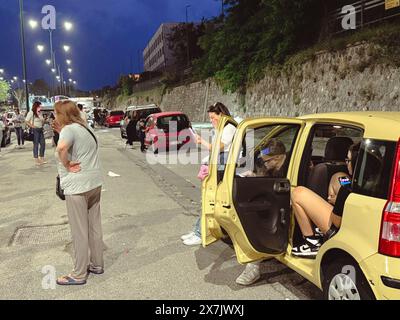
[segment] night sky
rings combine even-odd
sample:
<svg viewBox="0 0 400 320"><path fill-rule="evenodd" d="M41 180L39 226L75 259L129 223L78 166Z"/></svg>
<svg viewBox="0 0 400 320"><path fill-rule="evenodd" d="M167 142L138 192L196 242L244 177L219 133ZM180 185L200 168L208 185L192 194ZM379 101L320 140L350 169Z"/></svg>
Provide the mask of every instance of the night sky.
<svg viewBox="0 0 400 320"><path fill-rule="evenodd" d="M56 53L56 61L62 65L63 72L67 75L65 59L71 59L73 71L72 78L78 82L78 88L84 90L91 90L115 84L120 74L143 71L142 51L161 23L166 22L185 22L185 5L192 5L188 10L188 21L200 21L203 17L208 18L219 15L221 11L221 0L24 0L25 22L32 18L39 21L45 16L41 13L43 5L53 5L57 11L57 30L53 32L54 49ZM19 14L18 0L0 0L0 68L5 69L5 77L9 79L15 76L22 80L22 57L20 41ZM29 82L42 77L49 83L54 80L51 76L50 68L46 65L45 60L50 58L49 47L49 32L40 28L32 30L27 23L25 27L28 77ZM61 27L65 19L74 23L74 30L68 33ZM71 53L65 53L62 49L63 44L71 45ZM35 48L37 44L45 44L45 51L41 53ZM140 69L139 64L138 53L140 57Z"/></svg>

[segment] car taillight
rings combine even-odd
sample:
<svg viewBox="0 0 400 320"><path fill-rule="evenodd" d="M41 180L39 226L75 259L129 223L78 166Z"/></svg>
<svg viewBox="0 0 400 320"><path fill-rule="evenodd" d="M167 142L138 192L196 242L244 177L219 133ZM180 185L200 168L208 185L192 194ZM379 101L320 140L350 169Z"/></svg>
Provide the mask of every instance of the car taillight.
<svg viewBox="0 0 400 320"><path fill-rule="evenodd" d="M396 154L391 188L388 201L383 212L379 250L380 253L389 256L400 257L400 139L396 149Z"/></svg>

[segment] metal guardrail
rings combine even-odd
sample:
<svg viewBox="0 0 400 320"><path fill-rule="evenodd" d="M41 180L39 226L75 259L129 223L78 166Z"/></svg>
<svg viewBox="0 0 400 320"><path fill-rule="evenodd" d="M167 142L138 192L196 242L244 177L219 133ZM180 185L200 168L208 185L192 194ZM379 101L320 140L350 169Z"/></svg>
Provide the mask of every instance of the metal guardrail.
<svg viewBox="0 0 400 320"><path fill-rule="evenodd" d="M342 21L346 14L347 13L342 13L342 8L346 5L350 5L355 8L356 16L356 29L362 28L369 25L391 19L397 16L400 16L400 7L396 7L389 9L385 8L387 1L383 0L373 0L349 1L338 1L332 4L331 2L328 15L329 17L329 29L331 34L337 34L349 31L342 28ZM332 11L332 5L336 7Z"/></svg>

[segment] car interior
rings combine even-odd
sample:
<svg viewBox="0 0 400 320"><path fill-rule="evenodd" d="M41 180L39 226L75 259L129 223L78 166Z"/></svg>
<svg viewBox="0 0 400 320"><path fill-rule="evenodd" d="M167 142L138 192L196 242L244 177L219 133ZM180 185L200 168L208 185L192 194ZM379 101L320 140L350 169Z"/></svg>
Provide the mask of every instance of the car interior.
<svg viewBox="0 0 400 320"><path fill-rule="evenodd" d="M311 133L308 139L299 170L298 182L297 186L305 186L313 191L324 199L328 199L328 189L331 178L336 172L344 172L348 173L347 167L345 161L349 147L353 144L361 141L363 134L363 130L359 128L347 126L330 124L317 124L312 128ZM296 246L303 241L301 231L296 221L294 228L293 239L293 246Z"/></svg>

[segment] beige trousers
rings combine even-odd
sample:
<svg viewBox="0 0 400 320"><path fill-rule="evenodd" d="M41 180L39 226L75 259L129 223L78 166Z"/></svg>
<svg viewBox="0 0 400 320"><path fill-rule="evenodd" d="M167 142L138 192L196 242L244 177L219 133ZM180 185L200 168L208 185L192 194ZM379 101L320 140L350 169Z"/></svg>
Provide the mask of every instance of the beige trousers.
<svg viewBox="0 0 400 320"><path fill-rule="evenodd" d="M101 186L85 193L76 195L66 195L66 203L74 250L75 265L72 274L73 278L81 279L86 277L89 264L98 267L104 268L103 251L103 237L101 221L100 203L101 193Z"/></svg>

